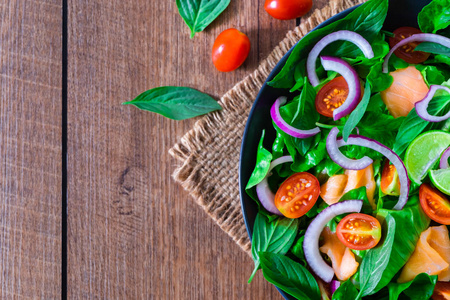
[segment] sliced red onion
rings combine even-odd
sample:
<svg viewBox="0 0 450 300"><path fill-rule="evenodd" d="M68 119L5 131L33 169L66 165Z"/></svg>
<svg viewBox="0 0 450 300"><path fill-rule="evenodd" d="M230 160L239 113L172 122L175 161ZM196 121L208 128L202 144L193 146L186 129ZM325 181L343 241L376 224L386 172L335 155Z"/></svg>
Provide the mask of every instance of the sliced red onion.
<svg viewBox="0 0 450 300"><path fill-rule="evenodd" d="M362 158L357 160L351 159L347 157L340 152L339 147L337 141L337 136L340 130L335 126L330 132L327 138L326 145L327 151L331 159L336 163L342 167L346 169L355 170L361 170L366 168L373 163L372 159L366 156Z"/></svg>
<svg viewBox="0 0 450 300"><path fill-rule="evenodd" d="M339 288L341 284L340 281L336 280L332 280L331 285L330 283L331 294L333 295L335 291Z"/></svg>
<svg viewBox="0 0 450 300"><path fill-rule="evenodd" d="M279 110L281 105L284 105L288 99L285 97L279 97L272 106L270 112L272 118L276 125L284 132L294 137L299 138L307 138L315 135L320 132L319 126L309 130L304 130L298 129L290 125L282 118Z"/></svg>
<svg viewBox="0 0 450 300"><path fill-rule="evenodd" d="M400 194L397 204L392 208L395 210L401 210L407 202L410 186L410 182L405 165L398 155L390 149L382 144L372 139L358 135L350 135L346 143L342 138L336 139L339 129L336 127L331 130L327 140L327 151L333 161L345 169L355 170L359 170L363 169L372 163L372 159L366 156L358 160L352 160L347 158L340 152L339 147L350 145L355 145L369 148L382 154L396 167L400 183Z"/></svg>
<svg viewBox="0 0 450 300"><path fill-rule="evenodd" d="M449 163L448 161L450 157L450 147L443 152L443 153L440 159L440 163L439 165L440 169L445 169L449 168Z"/></svg>
<svg viewBox="0 0 450 300"><path fill-rule="evenodd" d="M268 177L270 177L272 169L277 166L281 164L289 162L293 162L293 158L288 155L278 158L271 162L268 172L265 178L256 186L256 190L258 198L265 209L270 212L274 214L282 216L281 212L275 207L274 201L275 195L271 190L268 183Z"/></svg>
<svg viewBox="0 0 450 300"><path fill-rule="evenodd" d="M429 103L432 99L435 94L438 90L444 90L448 92L450 95L450 89L444 86L438 85L431 85L429 90L427 94L424 99L419 101L415 103L415 108L417 113L419 117L426 121L431 122L439 122L447 120L450 116L450 110L446 115L442 116L434 116L429 114L427 110Z"/></svg>
<svg viewBox="0 0 450 300"><path fill-rule="evenodd" d="M388 62L392 54L399 48L409 43L416 42L430 42L439 44L446 47L450 48L450 39L436 34L426 33L418 33L420 34L415 34L409 37L402 40L393 47L389 52L385 58L384 62L383 63L383 73L388 73Z"/></svg>
<svg viewBox="0 0 450 300"><path fill-rule="evenodd" d="M328 283L331 282L335 274L333 268L324 261L319 250L319 238L325 226L332 218L345 213L354 213L360 212L363 204L363 200L349 200L336 203L328 207L318 214L309 225L306 231L303 246L305 257L308 264L318 277Z"/></svg>
<svg viewBox="0 0 450 300"><path fill-rule="evenodd" d="M316 73L316 62L318 57L320 53L326 46L335 41L342 40L351 42L357 46L363 53L365 57L369 58L373 58L374 54L371 46L369 42L356 32L349 31L345 30L340 30L327 35L320 40L312 49L309 54L307 60L307 71L308 77L311 83L314 87L320 84L318 77Z"/></svg>
<svg viewBox="0 0 450 300"><path fill-rule="evenodd" d="M357 73L348 63L341 59L333 57L323 56L322 55L321 60L322 64L325 70L329 70L334 71L338 73L343 76L347 83L349 91L349 93L344 103L333 111L333 119L337 120L351 113L358 105L361 94L361 88L358 75Z"/></svg>

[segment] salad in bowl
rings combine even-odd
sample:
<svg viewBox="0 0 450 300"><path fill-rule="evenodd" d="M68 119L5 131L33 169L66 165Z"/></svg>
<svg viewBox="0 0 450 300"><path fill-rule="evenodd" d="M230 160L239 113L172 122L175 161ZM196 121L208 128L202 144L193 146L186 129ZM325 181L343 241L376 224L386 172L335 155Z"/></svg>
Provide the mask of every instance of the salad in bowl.
<svg viewBox="0 0 450 300"><path fill-rule="evenodd" d="M253 161L254 170L245 180L241 173L241 188L256 206L251 222L246 205L242 205L247 227L252 239L252 251L255 267L249 282L260 269L266 279L293 299L450 299L450 166L450 0L432 0L415 15L416 22L394 27L402 22L396 19L387 26L388 0L370 0L351 11L344 17L308 34L292 50L284 65L267 85L281 89L283 96L273 98L269 107L263 107L268 117L262 122L261 131L251 133L260 137Z"/></svg>

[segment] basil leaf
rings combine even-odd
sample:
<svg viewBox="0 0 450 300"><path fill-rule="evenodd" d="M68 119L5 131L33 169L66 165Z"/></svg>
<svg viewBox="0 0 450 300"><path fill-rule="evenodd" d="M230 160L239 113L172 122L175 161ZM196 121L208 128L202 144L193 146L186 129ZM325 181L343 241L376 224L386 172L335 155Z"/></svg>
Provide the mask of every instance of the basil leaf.
<svg viewBox="0 0 450 300"><path fill-rule="evenodd" d="M332 300L351 300L356 299L357 295L358 295L358 291L354 285L352 284L351 280L347 280L340 285L338 289L334 292L332 296Z"/></svg>
<svg viewBox="0 0 450 300"><path fill-rule="evenodd" d="M384 209L378 211L377 217L385 219L388 225L388 231L385 242L379 247L374 248L368 251L362 262L360 270L361 278L361 288L360 295L363 296L373 294L387 286L394 276L404 265L414 251L421 233L429 226L430 220L424 213L420 205L419 200L417 195L410 197L406 206L400 211ZM403 228L408 228L408 230L400 230Z"/></svg>
<svg viewBox="0 0 450 300"><path fill-rule="evenodd" d="M406 150L408 146L418 135L422 133L429 123L418 116L418 115L414 107L404 121L400 127L394 142L393 151L399 155L400 155ZM433 98L428 107L428 112L433 115L439 115L440 113L448 111L448 107L450 104L450 97L446 96L438 96Z"/></svg>
<svg viewBox="0 0 450 300"><path fill-rule="evenodd" d="M260 213L258 213L255 220L252 241L252 256L255 264L255 268L248 281L250 283L259 268L261 263L259 253L268 251L274 253L283 255L287 253L294 241L297 233L299 223L298 219L291 219L280 217L271 222L264 216Z"/></svg>
<svg viewBox="0 0 450 300"><path fill-rule="evenodd" d="M450 4L450 0L433 0L430 4L426 5L418 15L418 19L419 27L422 32L429 33L435 33L439 30L444 29L450 25L450 9L449 11Z"/></svg>
<svg viewBox="0 0 450 300"><path fill-rule="evenodd" d="M437 281L437 275L431 276L425 273L418 274L412 281L401 283L396 283L392 282L388 284L390 300L394 300L398 299L401 293L405 294L407 296L411 299L416 300L423 300L430 299L433 293L435 285Z"/></svg>
<svg viewBox="0 0 450 300"><path fill-rule="evenodd" d="M421 72L423 78L428 86L433 85L440 85L445 81L445 77L441 71L435 66L427 65L429 66L419 65L415 65L416 69L420 72Z"/></svg>
<svg viewBox="0 0 450 300"><path fill-rule="evenodd" d="M349 191L342 196L339 200L340 202L348 200L362 200L363 202L363 206L361 210L362 213L368 214L372 214L373 210L372 206L369 201L367 194L367 190L366 186L363 186Z"/></svg>
<svg viewBox="0 0 450 300"><path fill-rule="evenodd" d="M393 82L393 78L390 74L382 72L382 62L380 61L372 66L368 75L367 76L367 81L369 81L371 85L373 93L383 91L390 87Z"/></svg>
<svg viewBox="0 0 450 300"><path fill-rule="evenodd" d="M124 105L131 104L140 109L157 113L174 120L182 120L195 117L201 115L217 110L221 110L221 106L213 98L208 95L191 88L185 87L180 87L166 86L152 89L144 92L131 101L125 102L123 103Z"/></svg>
<svg viewBox="0 0 450 300"><path fill-rule="evenodd" d="M387 215L386 219L388 230L386 237L382 245L368 251L364 257L360 267L360 283L361 288L357 298L355 299L360 299L360 297L372 294L376 292L377 285L381 280L385 269L386 269L389 262L394 241L396 226L396 221L391 215Z"/></svg>
<svg viewBox="0 0 450 300"><path fill-rule="evenodd" d="M287 257L279 254L267 252L260 252L261 265L264 277L267 281L275 285L287 293L298 299L305 300L309 299L314 300L320 300L321 298L319 287L316 280L308 270L300 264Z"/></svg>
<svg viewBox="0 0 450 300"><path fill-rule="evenodd" d="M328 34L340 30L348 30L356 32L363 36L370 43L375 39L381 29L387 14L388 0L370 0L355 9L345 17L322 28L313 31L300 40L293 50L286 63L281 70L269 84L270 85L279 88L285 88L289 89L293 87L295 83L294 73L296 68L299 63L310 51L315 44L322 38ZM323 50L321 55L331 55L337 57L355 57L360 54L360 50L354 45L348 42L339 41L334 43Z"/></svg>
<svg viewBox="0 0 450 300"><path fill-rule="evenodd" d="M434 54L446 55L444 56L450 57L450 49L447 47L440 44L429 42L424 42L420 44L413 50L415 51L419 51L426 52Z"/></svg>
<svg viewBox="0 0 450 300"><path fill-rule="evenodd" d="M257 157L256 165L254 171L253 171L246 187L247 190L254 186L260 183L265 177L269 171L270 165L272 159L272 155L269 151L264 148L263 143L265 133L264 129L258 146Z"/></svg>
<svg viewBox="0 0 450 300"><path fill-rule="evenodd" d="M177 7L181 16L190 29L191 31L191 38L194 38L195 33L203 31L207 26L211 23L229 6L230 0L176 0Z"/></svg>
<svg viewBox="0 0 450 300"><path fill-rule="evenodd" d="M343 131L343 137L344 141L347 141L349 136L353 130L361 120L363 116L366 111L370 98L371 93L370 86L370 82L366 81L364 93L361 101L358 105L351 113L346 123L345 124Z"/></svg>

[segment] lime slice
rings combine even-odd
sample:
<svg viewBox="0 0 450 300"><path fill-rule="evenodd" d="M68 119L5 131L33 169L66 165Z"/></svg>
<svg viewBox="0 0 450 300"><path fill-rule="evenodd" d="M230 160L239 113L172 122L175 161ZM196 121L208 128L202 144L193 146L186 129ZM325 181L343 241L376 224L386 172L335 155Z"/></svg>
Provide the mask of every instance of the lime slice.
<svg viewBox="0 0 450 300"><path fill-rule="evenodd" d="M445 149L449 147L450 143L450 133L442 131L435 130L433 131L429 131L418 136L409 146L405 155L405 163L410 179L420 185L422 180L440 157L440 156Z"/></svg>
<svg viewBox="0 0 450 300"><path fill-rule="evenodd" d="M438 170L434 170L430 171L430 178L435 187L441 191L443 193L447 195L450 195L450 169L442 169Z"/></svg>

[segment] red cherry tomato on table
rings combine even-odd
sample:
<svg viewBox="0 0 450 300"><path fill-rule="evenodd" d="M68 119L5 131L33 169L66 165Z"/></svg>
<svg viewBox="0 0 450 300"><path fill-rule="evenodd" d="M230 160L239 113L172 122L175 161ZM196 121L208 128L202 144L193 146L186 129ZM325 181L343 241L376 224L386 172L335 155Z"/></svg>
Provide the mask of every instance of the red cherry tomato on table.
<svg viewBox="0 0 450 300"><path fill-rule="evenodd" d="M285 216L289 218L299 218L308 212L314 205L319 197L320 189L320 184L315 176L306 172L300 172L292 175L283 182L279 188L275 196L275 205L280 212Z"/></svg>
<svg viewBox="0 0 450 300"><path fill-rule="evenodd" d="M398 173L395 166L390 164L388 159L387 161L386 159L382 172L380 186L382 192L387 195L391 195L396 196L400 195L400 182L399 178Z"/></svg>
<svg viewBox="0 0 450 300"><path fill-rule="evenodd" d="M396 56L411 64L417 64L423 62L429 58L430 53L423 52L419 51L414 51L415 47L421 43L415 42L413 43L409 43L401 47L393 52ZM399 42L404 39L418 33L422 33L422 31L416 28L410 27L400 27L393 32L394 36L389 38L389 43L391 48L395 46Z"/></svg>
<svg viewBox="0 0 450 300"><path fill-rule="evenodd" d="M289 20L298 18L306 14L312 7L312 0L266 0L264 7L267 12L273 17L277 19L284 20Z"/></svg>
<svg viewBox="0 0 450 300"><path fill-rule="evenodd" d="M344 103L349 93L348 85L346 81L342 76L338 76L323 86L316 95L315 104L317 112L320 114L327 117L333 117L333 111ZM364 90L361 85L361 96L359 102L362 98Z"/></svg>
<svg viewBox="0 0 450 300"><path fill-rule="evenodd" d="M431 219L441 224L450 225L450 201L439 191L435 188L428 184L425 183L420 186L419 193L419 197L422 208L427 215Z"/></svg>
<svg viewBox="0 0 450 300"><path fill-rule="evenodd" d="M375 247L381 239L381 226L378 220L372 216L360 213L354 213L346 216L340 221L336 229L337 236L342 243L348 248L356 250L366 250Z"/></svg>
<svg viewBox="0 0 450 300"><path fill-rule="evenodd" d="M250 41L247 36L243 33L233 28L231 28L226 30L219 34L214 43L212 51L212 59L215 66L219 71L225 72L229 72L234 70L241 66L246 59L249 53L250 49Z"/></svg>

